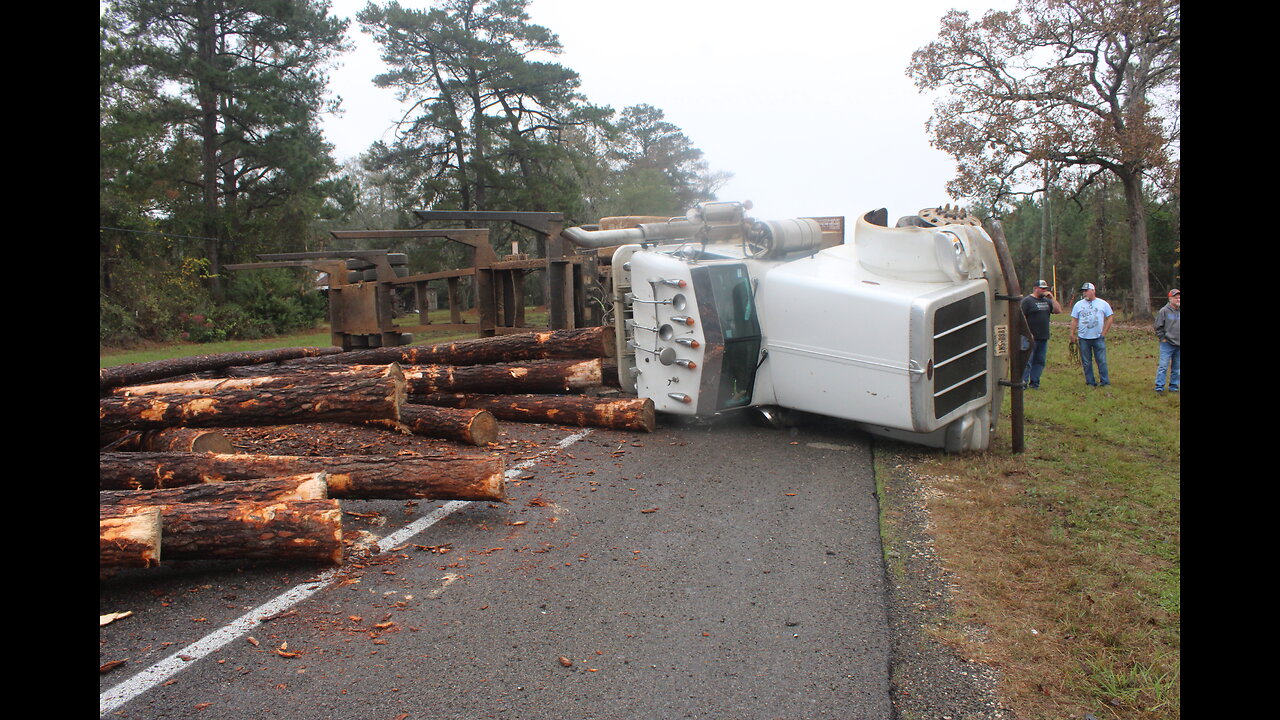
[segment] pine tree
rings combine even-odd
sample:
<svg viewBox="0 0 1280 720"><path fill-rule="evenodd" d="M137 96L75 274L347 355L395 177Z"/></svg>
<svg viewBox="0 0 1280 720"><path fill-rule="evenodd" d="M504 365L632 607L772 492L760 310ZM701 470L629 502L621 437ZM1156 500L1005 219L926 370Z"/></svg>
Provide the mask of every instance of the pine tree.
<svg viewBox="0 0 1280 720"><path fill-rule="evenodd" d="M228 241L305 230L309 213L319 204L325 178L334 168L329 146L322 140L317 121L318 115L335 109L335 101L325 100L327 62L345 48L346 21L329 16L327 2L312 0L113 0L102 15L103 137L130 140L152 154L176 156L195 162L171 163L170 184L197 189L200 205L183 209L188 216L196 216L215 296L222 295L219 274ZM256 248L249 242L238 253L250 253Z"/></svg>

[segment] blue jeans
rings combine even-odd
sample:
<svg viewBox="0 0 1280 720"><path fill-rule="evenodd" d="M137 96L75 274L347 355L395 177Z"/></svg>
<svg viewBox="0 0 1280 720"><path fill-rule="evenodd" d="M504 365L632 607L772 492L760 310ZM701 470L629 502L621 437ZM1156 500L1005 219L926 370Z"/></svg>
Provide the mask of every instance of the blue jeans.
<svg viewBox="0 0 1280 720"><path fill-rule="evenodd" d="M1179 391L1180 377L1180 346L1161 341L1159 345L1159 363L1156 374L1155 391L1164 391L1166 383L1166 370L1168 374L1168 389L1175 392Z"/></svg>
<svg viewBox="0 0 1280 720"><path fill-rule="evenodd" d="M1100 337L1093 339L1078 338L1080 356L1087 385L1092 386L1099 384L1103 386L1109 386L1109 379L1106 356L1105 338ZM1095 382L1093 363L1096 358L1098 373L1098 382Z"/></svg>
<svg viewBox="0 0 1280 720"><path fill-rule="evenodd" d="M1043 340L1035 339L1034 344L1022 378L1023 384L1031 388L1039 388L1041 376L1046 365L1048 339ZM1023 339L1023 351L1027 350L1025 337Z"/></svg>

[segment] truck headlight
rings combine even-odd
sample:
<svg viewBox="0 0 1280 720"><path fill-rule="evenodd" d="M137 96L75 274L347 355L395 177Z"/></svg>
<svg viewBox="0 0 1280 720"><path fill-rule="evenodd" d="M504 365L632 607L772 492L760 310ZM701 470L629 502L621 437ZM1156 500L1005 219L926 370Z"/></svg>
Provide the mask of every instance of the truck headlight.
<svg viewBox="0 0 1280 720"><path fill-rule="evenodd" d="M946 230L933 233L935 257L939 269L955 282L963 281L968 275L969 271L969 260L967 251L961 239L955 234Z"/></svg>
<svg viewBox="0 0 1280 720"><path fill-rule="evenodd" d="M962 241L957 237L953 242L953 248L955 257L954 260L956 268L962 275L967 275L969 270L969 262L966 250Z"/></svg>

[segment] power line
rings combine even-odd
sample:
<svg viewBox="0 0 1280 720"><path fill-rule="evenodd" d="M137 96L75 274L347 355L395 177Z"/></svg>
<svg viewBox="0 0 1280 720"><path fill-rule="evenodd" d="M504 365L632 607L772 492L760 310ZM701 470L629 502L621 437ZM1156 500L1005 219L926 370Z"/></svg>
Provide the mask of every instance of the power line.
<svg viewBox="0 0 1280 720"><path fill-rule="evenodd" d="M158 235L168 237L204 240L217 240L217 238L212 238L200 236L192 236L165 232L151 231L146 231L104 226L100 226L100 230L107 230L123 232L127 232L141 234Z"/></svg>

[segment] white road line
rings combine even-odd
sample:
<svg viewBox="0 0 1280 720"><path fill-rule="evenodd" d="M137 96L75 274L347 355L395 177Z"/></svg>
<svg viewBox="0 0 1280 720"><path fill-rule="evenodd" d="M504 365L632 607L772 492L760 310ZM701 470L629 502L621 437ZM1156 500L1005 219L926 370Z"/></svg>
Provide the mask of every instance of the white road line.
<svg viewBox="0 0 1280 720"><path fill-rule="evenodd" d="M323 572L314 580L300 584L215 631L113 687L100 695L100 716L107 715L139 695L164 682L189 665L218 650L233 640L261 624L261 619L278 613L299 603L330 584L334 581L339 568L332 568ZM452 501L378 542L378 547L384 551L398 546L453 513L468 505L472 501ZM592 429L586 429L565 437L553 446L519 462L504 474L509 478L531 466L546 456L564 449L591 434Z"/></svg>

